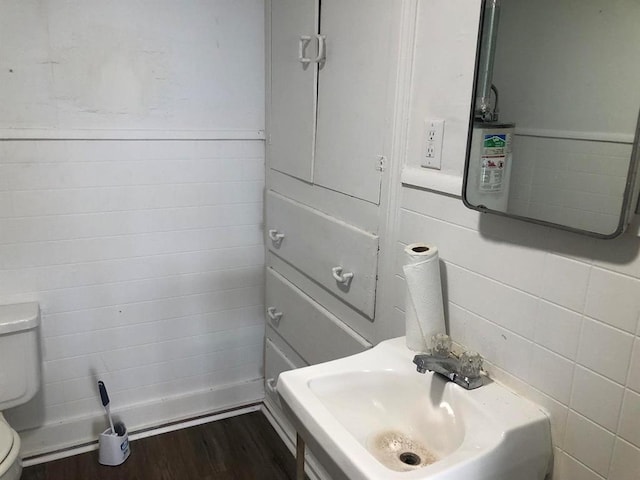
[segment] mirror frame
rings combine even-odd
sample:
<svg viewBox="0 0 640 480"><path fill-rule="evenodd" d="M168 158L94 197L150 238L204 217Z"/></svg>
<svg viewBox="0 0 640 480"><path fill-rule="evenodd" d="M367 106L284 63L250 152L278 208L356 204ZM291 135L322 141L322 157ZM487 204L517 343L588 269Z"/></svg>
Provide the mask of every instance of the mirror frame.
<svg viewBox="0 0 640 480"><path fill-rule="evenodd" d="M630 217L640 206L638 174L638 166L640 162L640 104L635 130L634 138L625 187L618 225L615 231L610 234L604 234L538 219L490 209L482 205L478 206L471 204L467 199L468 172L470 165L476 96L478 87L478 75L481 52L481 44L484 30L485 0L481 0L473 79L473 85L470 104L466 151L461 197L464 204L467 208L483 213L488 213L544 226L556 228L601 239L612 239L622 234L628 225Z"/></svg>

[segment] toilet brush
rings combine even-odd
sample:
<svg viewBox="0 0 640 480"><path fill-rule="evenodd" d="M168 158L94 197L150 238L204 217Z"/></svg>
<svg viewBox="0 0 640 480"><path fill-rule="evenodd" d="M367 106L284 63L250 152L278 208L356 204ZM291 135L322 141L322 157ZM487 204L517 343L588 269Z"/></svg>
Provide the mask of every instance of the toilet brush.
<svg viewBox="0 0 640 480"><path fill-rule="evenodd" d="M98 381L98 386L103 406L106 412L110 428L101 433L99 437L99 463L104 465L115 466L119 465L125 461L130 455L130 451L128 439L128 433L125 424L119 421L114 424L110 410L110 401L106 387L102 381Z"/></svg>
<svg viewBox="0 0 640 480"><path fill-rule="evenodd" d="M111 414L110 409L110 400L107 392L106 387L102 381L98 381L98 385L103 406L104 406L109 421L109 425L111 429L111 433L119 436L123 436L126 430L126 428L123 422L119 421L114 424Z"/></svg>
<svg viewBox="0 0 640 480"><path fill-rule="evenodd" d="M102 404L105 409L108 419L112 434L115 434L116 432L110 410L110 401L105 385L102 381L98 381L98 386L101 398Z"/></svg>

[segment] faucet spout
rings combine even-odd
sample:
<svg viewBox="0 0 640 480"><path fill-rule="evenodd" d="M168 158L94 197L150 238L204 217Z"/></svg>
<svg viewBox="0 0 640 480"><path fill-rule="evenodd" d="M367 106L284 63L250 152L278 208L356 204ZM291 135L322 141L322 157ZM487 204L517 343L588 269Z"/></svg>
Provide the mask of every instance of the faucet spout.
<svg viewBox="0 0 640 480"><path fill-rule="evenodd" d="M416 366L419 373L433 372L442 376L468 390L474 389L483 385L483 380L480 374L481 364L481 358L478 354L473 354L473 368L469 369L470 352L466 352L459 358L451 354L445 357L436 356L431 354L419 354L414 356L413 362Z"/></svg>

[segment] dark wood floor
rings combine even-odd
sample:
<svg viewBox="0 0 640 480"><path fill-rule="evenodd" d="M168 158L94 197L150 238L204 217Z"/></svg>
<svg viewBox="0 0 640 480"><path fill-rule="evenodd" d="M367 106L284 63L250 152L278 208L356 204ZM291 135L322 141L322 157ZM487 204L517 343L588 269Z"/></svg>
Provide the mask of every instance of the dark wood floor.
<svg viewBox="0 0 640 480"><path fill-rule="evenodd" d="M22 480L215 480L295 480L295 459L260 411L239 416L140 440L131 443L131 455L125 463L117 467L106 467L98 464L97 451L87 453L48 463L25 468Z"/></svg>

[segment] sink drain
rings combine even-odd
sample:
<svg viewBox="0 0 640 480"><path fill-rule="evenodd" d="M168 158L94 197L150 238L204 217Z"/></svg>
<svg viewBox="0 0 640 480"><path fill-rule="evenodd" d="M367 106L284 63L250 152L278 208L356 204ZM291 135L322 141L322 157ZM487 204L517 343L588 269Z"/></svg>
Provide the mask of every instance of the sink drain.
<svg viewBox="0 0 640 480"><path fill-rule="evenodd" d="M412 438L401 431L393 430L385 430L371 435L367 440L367 448L380 463L395 471L402 472L407 472L422 468L431 464L439 460L439 456L432 451L423 443Z"/></svg>
<svg viewBox="0 0 640 480"><path fill-rule="evenodd" d="M421 461L420 457L416 454L412 452L404 452L399 455L399 460L405 464L413 466L418 465L422 462Z"/></svg>

